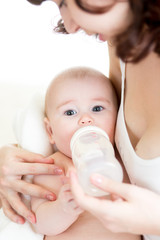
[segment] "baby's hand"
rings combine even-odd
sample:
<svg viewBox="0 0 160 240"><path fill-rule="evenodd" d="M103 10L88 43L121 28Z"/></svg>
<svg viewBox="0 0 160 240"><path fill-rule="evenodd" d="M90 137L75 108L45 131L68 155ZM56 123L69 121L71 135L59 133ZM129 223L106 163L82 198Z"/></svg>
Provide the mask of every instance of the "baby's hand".
<svg viewBox="0 0 160 240"><path fill-rule="evenodd" d="M67 213L69 214L73 214L73 215L77 216L84 211L78 206L78 205L74 199L71 191L70 184L68 183L62 186L58 197L61 202L63 210Z"/></svg>

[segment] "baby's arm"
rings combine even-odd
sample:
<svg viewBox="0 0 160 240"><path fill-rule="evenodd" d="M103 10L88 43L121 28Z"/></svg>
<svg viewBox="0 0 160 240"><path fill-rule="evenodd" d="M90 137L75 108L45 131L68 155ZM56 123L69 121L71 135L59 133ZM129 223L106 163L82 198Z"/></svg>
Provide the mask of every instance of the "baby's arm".
<svg viewBox="0 0 160 240"><path fill-rule="evenodd" d="M57 200L53 202L42 199L36 198L32 198L31 203L32 209L36 215L36 223L34 226L35 230L40 233L46 235L56 235L66 230L71 224L75 222L81 212L80 208L78 207L73 198L72 194L70 190L70 186L66 177L64 175L63 180L68 183L62 183L62 177L58 176L50 175L39 175L34 178L34 182L39 185L45 187L50 190L52 189L57 195ZM60 153L56 153L52 155L57 165L60 160L61 164L64 160L66 166L59 165L67 170L71 164L71 159L67 158L67 157Z"/></svg>

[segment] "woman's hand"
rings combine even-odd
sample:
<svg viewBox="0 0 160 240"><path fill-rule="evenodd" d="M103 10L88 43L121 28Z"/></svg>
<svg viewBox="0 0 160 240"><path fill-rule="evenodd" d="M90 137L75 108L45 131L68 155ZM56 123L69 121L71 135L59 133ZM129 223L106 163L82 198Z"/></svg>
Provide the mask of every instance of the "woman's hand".
<svg viewBox="0 0 160 240"><path fill-rule="evenodd" d="M114 196L120 196L112 200L100 199L89 196L84 193L78 182L77 176L74 171L70 172L71 185L71 189L74 197L80 207L88 211L100 220L106 228L113 232L127 232L137 234L147 234L160 235L160 195L152 192L146 189L135 186L130 184L122 183L115 182L100 175L95 174L91 177L91 181L93 184Z"/></svg>
<svg viewBox="0 0 160 240"><path fill-rule="evenodd" d="M51 174L55 174L57 175L62 174L62 170L54 165L54 161L51 157L45 158L41 155L32 153L16 147L14 146L5 146L0 149L0 196L3 209L4 213L8 217L13 221L19 223L24 223L26 219L33 223L35 222L35 218L34 213L29 210L24 204L21 199L20 193L21 193L51 200L55 200L56 198L55 194L39 186L23 181L22 178L23 175Z"/></svg>

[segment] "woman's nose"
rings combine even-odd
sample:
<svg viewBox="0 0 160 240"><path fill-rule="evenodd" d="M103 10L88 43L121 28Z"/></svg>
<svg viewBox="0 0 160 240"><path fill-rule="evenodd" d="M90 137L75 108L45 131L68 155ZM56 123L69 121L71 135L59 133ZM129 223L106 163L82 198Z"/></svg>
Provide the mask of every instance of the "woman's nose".
<svg viewBox="0 0 160 240"><path fill-rule="evenodd" d="M75 33L81 28L71 19L69 20L68 21L65 25L65 21L64 23L66 31L70 34L73 33Z"/></svg>
<svg viewBox="0 0 160 240"><path fill-rule="evenodd" d="M85 114L85 115L82 116L79 121L79 125L81 126L85 126L92 125L94 122L93 118L90 116Z"/></svg>

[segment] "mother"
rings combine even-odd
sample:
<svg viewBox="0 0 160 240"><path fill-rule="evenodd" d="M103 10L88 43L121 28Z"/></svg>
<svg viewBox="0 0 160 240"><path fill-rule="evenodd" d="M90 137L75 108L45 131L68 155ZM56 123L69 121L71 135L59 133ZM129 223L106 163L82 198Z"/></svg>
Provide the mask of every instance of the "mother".
<svg viewBox="0 0 160 240"><path fill-rule="evenodd" d="M116 135L116 144L131 181L132 185L116 183L101 176L93 175L92 182L107 191L119 196L118 200L113 202L104 201L89 197L85 195L77 183L75 174L71 172L72 188L78 202L82 207L96 215L110 231L130 232L143 234L145 239L160 239L160 230L159 226L160 218L160 151L159 143L160 139L160 30L160 0L153 0L80 0L66 0L62 1L56 0L54 1L59 7L63 21L60 21L56 31L73 33L81 28L85 30L87 34L98 34L101 40L108 41L110 58L110 77L117 91L120 101L120 108L117 122ZM0 153L0 190L3 208L5 212L12 220L23 222L22 216L26 218L33 217L33 215L21 202L17 192L21 192L44 197L47 195L53 200L54 195L36 187L31 185L26 190L25 183L21 179L22 174L38 174L43 171L46 173L53 170L50 164L44 171L40 163L33 166L32 162L43 162L48 161L40 157L14 147L2 147ZM28 0L36 4L40 4L44 0Z"/></svg>

